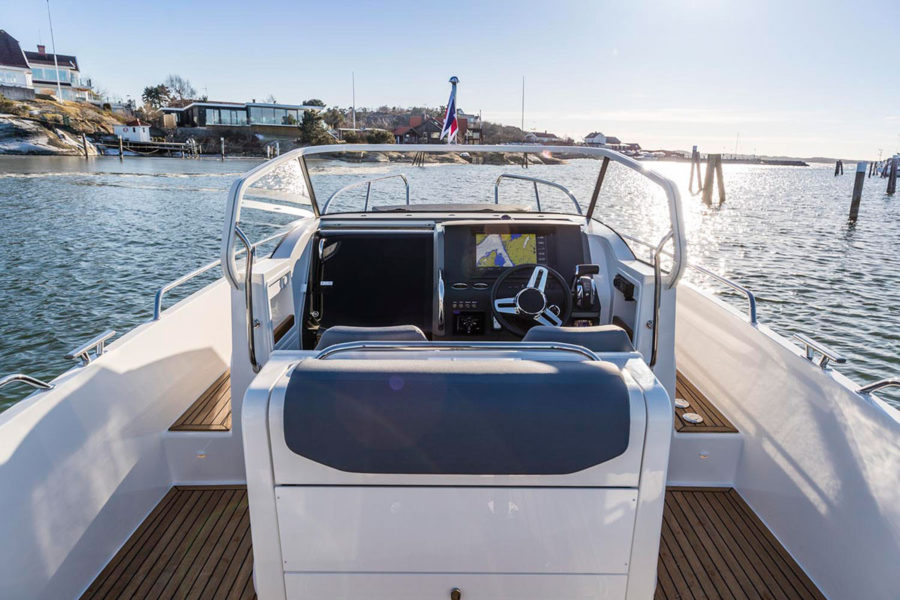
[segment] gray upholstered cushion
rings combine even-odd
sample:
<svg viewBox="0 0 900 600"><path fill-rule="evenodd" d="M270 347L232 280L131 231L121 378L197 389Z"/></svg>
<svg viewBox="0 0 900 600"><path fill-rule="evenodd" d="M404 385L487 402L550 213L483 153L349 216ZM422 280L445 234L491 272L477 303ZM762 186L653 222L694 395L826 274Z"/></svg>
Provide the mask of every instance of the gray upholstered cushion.
<svg viewBox="0 0 900 600"><path fill-rule="evenodd" d="M626 332L620 327L613 325L604 325L589 327L564 327L536 326L531 328L524 337L522 341L533 342L555 342L579 345L595 352L629 352L635 350Z"/></svg>
<svg viewBox="0 0 900 600"><path fill-rule="evenodd" d="M611 363L597 361L545 363L527 360L373 360L307 359L299 363L291 375L284 401L284 433L286 445L296 454L346 472L425 474L567 474L588 468L623 454L629 445L630 413L629 393L619 369Z"/></svg>
<svg viewBox="0 0 900 600"><path fill-rule="evenodd" d="M315 349L320 350L337 344L360 341L374 341L407 342L412 341L423 342L427 340L422 330L413 325L403 325L399 326L371 327L335 326L329 328L324 332Z"/></svg>

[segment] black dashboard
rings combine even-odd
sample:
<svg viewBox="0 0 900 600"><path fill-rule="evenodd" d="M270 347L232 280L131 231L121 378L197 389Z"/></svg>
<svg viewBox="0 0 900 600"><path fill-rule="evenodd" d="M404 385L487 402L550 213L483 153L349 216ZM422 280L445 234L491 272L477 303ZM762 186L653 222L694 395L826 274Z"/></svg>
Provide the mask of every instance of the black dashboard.
<svg viewBox="0 0 900 600"><path fill-rule="evenodd" d="M505 331L494 321L491 310L491 291L497 279L508 269L523 264L537 264L547 266L557 271L568 281L573 277L577 265L584 263L587 255L586 240L578 225L533 223L453 223L444 225L443 242L438 244L439 248L437 273L443 281L445 316L443 326L437 321L434 330L435 338L452 339L466 338L505 339L516 337ZM527 269L521 276L508 278L499 294L510 296L527 283L528 275ZM569 294L570 290L550 281L548 289L548 299L562 304L561 294Z"/></svg>
<svg viewBox="0 0 900 600"><path fill-rule="evenodd" d="M317 237L307 299L304 347L314 347L318 332L335 325L378 326L409 324L418 326L431 339L509 340L518 338L494 319L491 306L492 290L502 275L502 289L494 290L498 297L512 297L525 286L533 269L512 270L519 265L542 265L556 271L561 276L547 281L546 304L549 311L571 303L572 285L577 267L589 256L586 239L579 225L571 223L457 221L440 223L433 227L382 229L322 229ZM594 322L582 311L573 313L567 324Z"/></svg>

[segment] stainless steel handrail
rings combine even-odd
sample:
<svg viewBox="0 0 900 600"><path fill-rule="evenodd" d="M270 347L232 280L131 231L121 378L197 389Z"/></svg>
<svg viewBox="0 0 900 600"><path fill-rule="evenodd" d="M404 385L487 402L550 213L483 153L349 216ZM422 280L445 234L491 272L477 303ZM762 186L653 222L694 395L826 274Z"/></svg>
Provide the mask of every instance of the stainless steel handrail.
<svg viewBox="0 0 900 600"><path fill-rule="evenodd" d="M367 212L372 183L379 181L395 178L399 178L403 180L406 190L406 205L410 205L410 188L408 180L402 173L399 173L370 179L363 181L349 184L332 193L323 206L321 213L326 214L329 206L333 199L337 196L348 190L366 185L367 187L364 209L363 212Z"/></svg>
<svg viewBox="0 0 900 600"><path fill-rule="evenodd" d="M881 389L889 387L900 387L900 378L888 378L860 387L856 391L860 394L868 394Z"/></svg>
<svg viewBox="0 0 900 600"><path fill-rule="evenodd" d="M105 347L105 343L117 333L113 330L107 330L78 347L65 355L65 359L77 359L81 361L81 366L85 366L89 364L104 353ZM94 355L90 355L93 349Z"/></svg>
<svg viewBox="0 0 900 600"><path fill-rule="evenodd" d="M24 383L34 388L42 390L48 390L53 388L55 384L48 383L33 377L21 373L17 373L0 378L0 388L16 383Z"/></svg>
<svg viewBox="0 0 900 600"><path fill-rule="evenodd" d="M704 267L690 263L689 262L686 266L712 278L737 291L746 296L748 301L748 314L750 323L754 325L758 324L757 309L757 302L755 296L750 290L743 286ZM638 238L623 234L619 234L625 239L635 242L651 249L656 250L656 246ZM663 250L661 253L672 258L672 253Z"/></svg>
<svg viewBox="0 0 900 600"><path fill-rule="evenodd" d="M653 261L654 267L653 330L651 352L651 357L649 363L650 368L655 366L658 352L659 324L661 297L661 254L666 243L675 235L671 229L668 234L664 236L654 251Z"/></svg>
<svg viewBox="0 0 900 600"><path fill-rule="evenodd" d="M845 364L848 360L837 351L803 334L794 334L792 339L795 339L805 346L806 358L813 363L814 354L817 353L821 355L818 365L824 370L831 360L838 364Z"/></svg>
<svg viewBox="0 0 900 600"><path fill-rule="evenodd" d="M259 326L259 322L253 318L252 289L251 281L253 265L255 258L255 248L243 232L240 227L235 227L234 233L244 245L247 251L248 255L246 259L244 284L246 311L246 315L249 357L252 368L254 372L259 372L260 366L256 359L256 352L254 334L254 330Z"/></svg>
<svg viewBox="0 0 900 600"><path fill-rule="evenodd" d="M575 197L565 186L551 181L529 176L505 173L499 175L496 180L494 186L494 196L495 204L499 204L499 185L502 179L512 179L533 182L538 212L541 212L540 199L537 186L538 183L558 189L564 192L572 201L576 208L578 215L583 215L580 205Z"/></svg>
<svg viewBox="0 0 900 600"><path fill-rule="evenodd" d="M463 351L506 350L559 350L578 354L595 361L602 360L597 354L584 347L573 344L561 343L521 342L478 342L428 341L420 342L358 341L356 342L347 342L327 347L318 353L315 358L324 359L339 353L357 350L392 351L405 351L428 350L446 351L459 350Z"/></svg>
<svg viewBox="0 0 900 600"><path fill-rule="evenodd" d="M160 320L162 313L162 303L165 294L173 289L210 270L221 264L221 258L203 266L161 287L156 293L154 301L154 313L153 320ZM254 249L255 248L285 236L288 232L283 232L270 236L253 244ZM236 252L236 255L246 251L241 249Z"/></svg>

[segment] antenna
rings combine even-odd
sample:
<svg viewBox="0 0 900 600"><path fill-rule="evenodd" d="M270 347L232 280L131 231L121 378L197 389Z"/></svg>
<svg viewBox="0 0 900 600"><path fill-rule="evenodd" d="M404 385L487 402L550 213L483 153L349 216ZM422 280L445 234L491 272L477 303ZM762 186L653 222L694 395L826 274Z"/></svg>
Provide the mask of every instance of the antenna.
<svg viewBox="0 0 900 600"><path fill-rule="evenodd" d="M351 72L352 80L352 124L354 131L356 128L356 118L355 95L355 72Z"/></svg>
<svg viewBox="0 0 900 600"><path fill-rule="evenodd" d="M522 92L521 115L521 129L524 135L525 128L524 125L525 103L525 77L523 74L522 81Z"/></svg>
<svg viewBox="0 0 900 600"><path fill-rule="evenodd" d="M54 57L54 64L56 73L57 83L58 101L62 102L61 86L57 55L55 44L50 7L50 0L47 1L48 18L51 36L51 40Z"/></svg>

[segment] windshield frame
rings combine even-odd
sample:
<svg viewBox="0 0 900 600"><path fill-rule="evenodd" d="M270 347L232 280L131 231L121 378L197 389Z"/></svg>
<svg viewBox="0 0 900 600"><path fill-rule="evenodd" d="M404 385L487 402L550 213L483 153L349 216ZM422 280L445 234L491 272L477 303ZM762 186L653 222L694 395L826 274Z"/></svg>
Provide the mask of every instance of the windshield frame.
<svg viewBox="0 0 900 600"><path fill-rule="evenodd" d="M670 234L673 247L673 268L664 279L668 287L673 287L680 277L686 265L685 250L686 245L680 195L675 183L630 157L606 148L579 146L549 146L529 144L482 145L443 144L336 144L298 148L263 163L235 181L230 190L226 211L226 220L222 246L222 263L225 276L235 289L242 289L234 256L237 241L236 234L244 194L252 184L279 167L291 161L297 160L302 172L314 217L319 218L322 214L313 187L306 162L306 157L332 153L366 152L433 153L524 153L528 154L557 153L573 154L582 157L603 159L593 193L585 214L581 216L587 224L591 223L608 162L616 162L642 175L661 188L665 194L668 204L671 229L659 242L660 247L665 244ZM461 204L455 212L464 211L465 204Z"/></svg>

